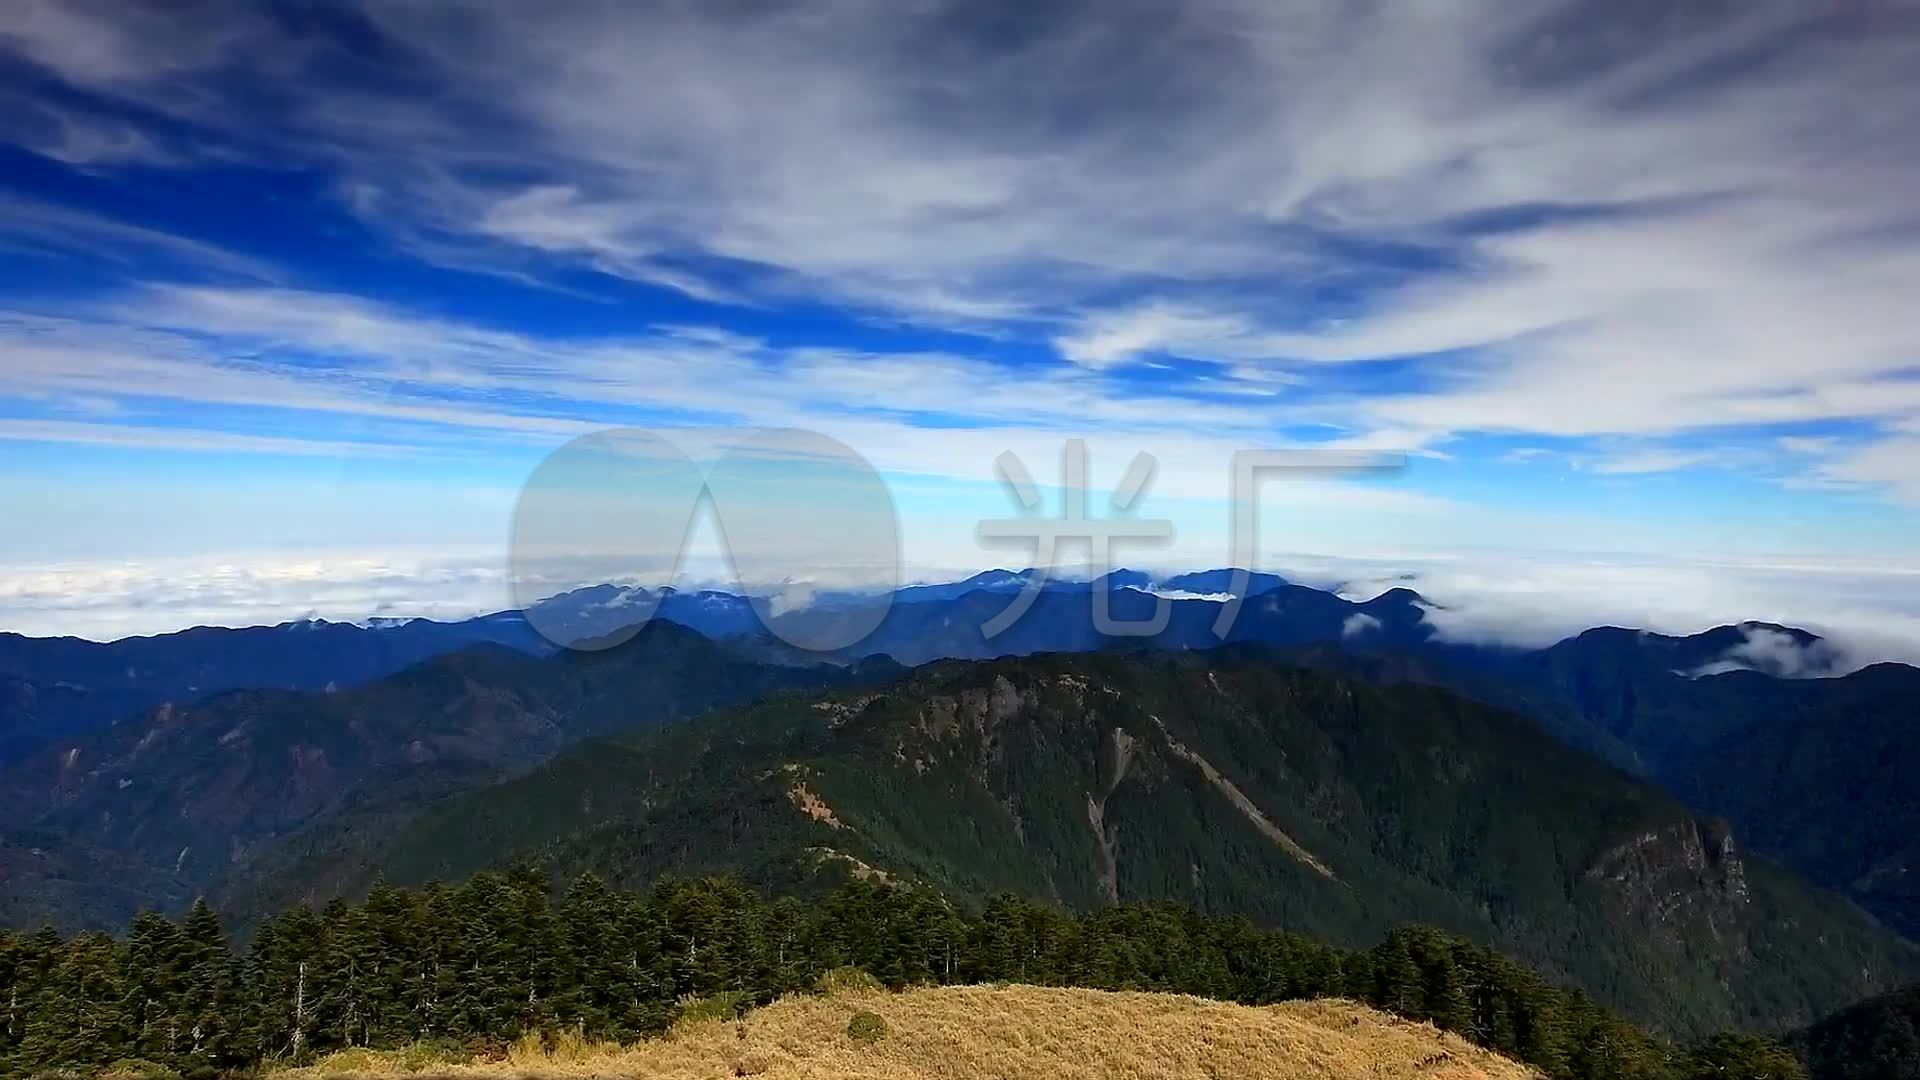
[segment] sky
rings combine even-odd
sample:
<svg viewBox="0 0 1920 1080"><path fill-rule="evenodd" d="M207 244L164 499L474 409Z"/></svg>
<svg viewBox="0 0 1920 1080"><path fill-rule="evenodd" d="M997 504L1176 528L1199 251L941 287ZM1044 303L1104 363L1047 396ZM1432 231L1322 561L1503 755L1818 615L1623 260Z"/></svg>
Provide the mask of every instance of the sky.
<svg viewBox="0 0 1920 1080"><path fill-rule="evenodd" d="M1176 539L1133 560L1166 569L1228 562L1230 461L1237 450L1307 449L1406 453L1393 476L1274 485L1263 493L1260 565L1354 592L1409 581L1455 612L1448 632L1537 641L1603 621L1681 632L1756 617L1842 636L1864 658L1920 658L1920 94L1920 6L1910 3L1204 0L1186 3L782 3L188 2L12 0L0 21L0 629L99 636L313 615L462 614L512 603L514 507L550 453L607 428L817 431L879 471L898 517L899 577L928 579L1022 560L979 544L975 523L1015 512L993 463L1013 452L1056 500L1063 442L1087 440L1094 492L1108 491L1139 452L1159 463L1136 515L1172 520ZM821 509L758 521L786 558L736 575L837 582L846 544L874 535ZM722 581L731 571L705 523L681 576Z"/></svg>

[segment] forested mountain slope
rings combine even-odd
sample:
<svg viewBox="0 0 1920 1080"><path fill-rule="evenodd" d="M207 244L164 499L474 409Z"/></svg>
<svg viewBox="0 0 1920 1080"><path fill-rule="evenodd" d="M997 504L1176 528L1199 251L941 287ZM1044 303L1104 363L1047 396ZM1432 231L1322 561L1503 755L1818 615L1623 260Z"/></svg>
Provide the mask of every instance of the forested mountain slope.
<svg viewBox="0 0 1920 1080"><path fill-rule="evenodd" d="M1920 935L1920 790L1908 779L1920 773L1920 669L1881 663L1839 677L1787 678L1756 670L1724 669L1724 658L1756 636L1800 650L1822 647L1811 635L1777 626L1743 623L1681 639L1612 628L1593 630L1537 652L1509 655L1457 648L1433 647L1409 662L1411 679L1443 685L1531 716L1560 738L1650 778L1702 812L1727 816L1751 849L1773 856L1818 884L1845 892L1879 918L1910 936ZM1381 672L1382 661L1345 660Z"/></svg>
<svg viewBox="0 0 1920 1080"><path fill-rule="evenodd" d="M1341 942L1363 941L1402 921L1425 921L1501 947L1648 1022L1686 1033L1731 1025L1786 1027L1898 982L1917 970L1915 950L1847 905L1747 856L1725 826L1698 820L1674 800L1554 741L1526 720L1435 689L1381 686L1277 664L1265 649L1200 654L1084 655L933 665L886 689L780 695L752 708L633 738L586 744L521 777L452 800L367 852L357 881L452 879L529 854L635 886L663 873L734 871L782 888L854 876L918 880L964 900L1008 890L1088 909L1118 900L1169 899L1239 913ZM336 874L326 889L355 883Z"/></svg>
<svg viewBox="0 0 1920 1080"><path fill-rule="evenodd" d="M1807 1062L1815 1080L1920 1080L1920 984L1858 1003L1825 1018L1793 1036L1791 1043Z"/></svg>
<svg viewBox="0 0 1920 1080"><path fill-rule="evenodd" d="M75 898L84 897L77 925L113 925L141 907L200 892L217 876L268 851L276 840L343 814L387 828L436 796L466 789L531 765L582 738L644 727L790 686L821 686L850 677L844 669L779 667L750 662L677 625L658 620L618 648L543 658L488 645L443 656L361 688L331 693L238 690L188 707L163 706L146 719L54 745L0 772L0 816L34 832L0 848L26 871L0 889L18 920L53 918L75 925ZM89 869L123 864L143 867L143 877L165 882L145 896L129 891L126 873L95 874Z"/></svg>

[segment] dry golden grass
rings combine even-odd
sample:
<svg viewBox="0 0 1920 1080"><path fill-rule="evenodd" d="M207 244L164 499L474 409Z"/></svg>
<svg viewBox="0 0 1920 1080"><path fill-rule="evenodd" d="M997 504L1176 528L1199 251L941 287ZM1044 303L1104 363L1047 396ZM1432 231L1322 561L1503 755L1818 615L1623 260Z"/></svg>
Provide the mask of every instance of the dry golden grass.
<svg viewBox="0 0 1920 1080"><path fill-rule="evenodd" d="M749 1076L775 1080L1231 1080L1238 1078L1428 1078L1453 1080L1537 1077L1533 1071L1446 1034L1345 1002L1307 1002L1255 1008L1183 996L1051 988L975 986L787 997L738 1021L710 1020L679 1024L668 1036L626 1047L569 1042L543 1051L526 1042L503 1060L410 1071L402 1062L368 1054L275 1074L273 1080L345 1080L350 1077L430 1076L461 1080L588 1077L700 1080ZM849 1019L862 1010L882 1016L889 1034L873 1044L859 1045L846 1034Z"/></svg>

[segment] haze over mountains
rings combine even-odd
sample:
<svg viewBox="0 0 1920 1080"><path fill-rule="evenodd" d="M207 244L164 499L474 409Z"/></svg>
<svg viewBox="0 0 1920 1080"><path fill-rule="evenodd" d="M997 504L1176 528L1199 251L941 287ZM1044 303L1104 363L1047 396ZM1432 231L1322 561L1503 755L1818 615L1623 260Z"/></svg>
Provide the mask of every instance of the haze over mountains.
<svg viewBox="0 0 1920 1080"><path fill-rule="evenodd" d="M1012 571L902 590L869 640L834 654L807 653L780 640L859 614L875 597L840 593L776 615L769 598L600 586L547 600L539 625L567 627L586 650L558 650L515 612L460 622L299 623L99 642L0 637L8 757L0 763L0 922L116 926L136 909L209 895L245 919L390 880L457 877L527 857L637 885L660 873L732 872L777 889L816 889L854 875L921 881L964 900L1007 888L1078 907L1155 897L1247 914L1355 942L1406 919L1438 924L1509 950L1647 1021L1684 1030L1797 1023L1920 975L1920 888L1920 799L1894 779L1919 764L1907 733L1920 692L1920 670L1881 664L1838 678L1801 678L1822 642L1796 629L1746 622L1680 638L1602 627L1536 651L1440 641L1419 595L1399 588L1360 602L1256 573L1225 645L1212 636L1231 572L1217 569L1155 582L1136 572L1048 584L1022 621L991 640L980 629L1026 582ZM1150 638L1103 638L1092 624L1092 590L1105 590L1116 620L1141 620L1168 604L1167 626Z"/></svg>

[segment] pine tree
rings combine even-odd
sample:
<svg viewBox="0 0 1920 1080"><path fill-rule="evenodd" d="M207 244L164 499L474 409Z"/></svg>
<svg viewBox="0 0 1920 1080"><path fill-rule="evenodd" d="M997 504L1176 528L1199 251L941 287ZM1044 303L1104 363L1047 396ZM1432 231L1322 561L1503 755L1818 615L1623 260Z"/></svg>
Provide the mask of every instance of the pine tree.
<svg viewBox="0 0 1920 1080"><path fill-rule="evenodd" d="M1430 928L1420 928L1409 934L1409 946L1414 962L1421 972L1421 1016L1444 1030L1465 1033L1472 1027L1471 987L1459 961L1455 943L1443 934Z"/></svg>
<svg viewBox="0 0 1920 1080"><path fill-rule="evenodd" d="M28 979L29 967L27 943L24 939L4 928L0 928L0 1072L4 1072L20 1037L22 1018L22 999L29 994Z"/></svg>
<svg viewBox="0 0 1920 1080"><path fill-rule="evenodd" d="M614 917L616 925L615 952L611 958L618 971L619 1003L609 1008L618 1029L634 1035L656 1033L664 1029L672 1017L673 992L669 958L663 945L664 919L649 897L621 893Z"/></svg>
<svg viewBox="0 0 1920 1080"><path fill-rule="evenodd" d="M325 945L319 962L314 972L316 1048L368 1046L370 982L374 966L373 943L367 929L363 910L338 898L328 904L321 915Z"/></svg>
<svg viewBox="0 0 1920 1080"><path fill-rule="evenodd" d="M217 916L203 900L196 900L180 928L181 992L178 1014L184 1028L185 1045L179 1051L191 1065L219 1068L235 1063L233 1052L234 1033L232 1023L235 1001L235 963Z"/></svg>
<svg viewBox="0 0 1920 1080"><path fill-rule="evenodd" d="M1405 929L1396 929L1372 952L1372 967L1375 979L1375 990L1368 1000L1377 1007L1401 1016L1414 1017L1421 1015L1423 1000L1422 973L1414 961L1410 948L1409 935Z"/></svg>
<svg viewBox="0 0 1920 1080"><path fill-rule="evenodd" d="M1373 1002L1378 991L1378 976L1374 969L1372 956L1365 952L1355 952L1344 958L1340 964L1340 995L1359 1001Z"/></svg>
<svg viewBox="0 0 1920 1080"><path fill-rule="evenodd" d="M1516 977L1510 1000L1516 1005L1512 1010L1515 1028L1514 1044L1517 1057L1551 1076L1565 1076L1569 1071L1568 1059L1574 1034L1568 999L1532 974L1515 972Z"/></svg>
<svg viewBox="0 0 1920 1080"><path fill-rule="evenodd" d="M142 1058L169 1064L181 1064L187 1023L184 1019L186 986L184 982L186 959L180 928L155 912L142 912L131 922L125 944L125 994L121 1009L135 1053Z"/></svg>
<svg viewBox="0 0 1920 1080"><path fill-rule="evenodd" d="M423 1038L437 1038L466 1030L466 1012L460 975L466 953L457 894L438 882L432 882L423 891L419 949L419 966L414 1011L419 1020L419 1032Z"/></svg>
<svg viewBox="0 0 1920 1080"><path fill-rule="evenodd" d="M510 978L509 962L501 943L506 887L500 874L481 873L457 889L452 903L458 919L458 956L448 1004L453 1029L472 1036L504 1039L512 1037L520 1003Z"/></svg>
<svg viewBox="0 0 1920 1080"><path fill-rule="evenodd" d="M1567 1074L1577 1080L1661 1080L1669 1071L1664 1057L1646 1037L1616 1017L1582 1000L1575 1004L1573 1012L1573 1048L1567 1059Z"/></svg>
<svg viewBox="0 0 1920 1080"><path fill-rule="evenodd" d="M1731 1033L1720 1033L1710 1037L1693 1048L1683 1061L1681 1074L1684 1080L1806 1080L1808 1074L1803 1064L1780 1043L1766 1037Z"/></svg>
<svg viewBox="0 0 1920 1080"><path fill-rule="evenodd" d="M533 866L521 865L510 870L492 913L498 932L501 966L515 1003L511 1023L515 1031L539 1030L553 1025L554 999L560 984L562 937L548 899L549 884L545 875Z"/></svg>
<svg viewBox="0 0 1920 1080"><path fill-rule="evenodd" d="M1473 949L1467 965L1472 999L1472 1019L1467 1034L1473 1041L1511 1057L1519 1053L1518 1006L1518 985L1513 968L1497 955L1485 950Z"/></svg>
<svg viewBox="0 0 1920 1080"><path fill-rule="evenodd" d="M244 1040L254 1058L282 1055L296 1062L305 1061L313 1049L319 1000L318 989L324 983L319 968L325 942L325 928L319 916L304 904L262 924L256 933L245 964L247 984Z"/></svg>
<svg viewBox="0 0 1920 1080"><path fill-rule="evenodd" d="M614 938L618 928L614 918L614 896L597 875L586 873L574 882L561 903L558 919L564 947L559 974L562 988L555 997L554 1010L563 1025L578 1028L594 1035L615 1034L614 1016L620 1009L618 951Z"/></svg>
<svg viewBox="0 0 1920 1080"><path fill-rule="evenodd" d="M377 881L361 904L363 930L366 936L365 1023L366 1043L377 1046L399 1045L415 1037L424 1025L418 1010L421 1000L422 963L420 949L421 913L412 895Z"/></svg>
<svg viewBox="0 0 1920 1080"><path fill-rule="evenodd" d="M117 946L109 937L87 933L51 947L52 964L25 1020L18 1057L33 1067L98 1065L125 1055L127 1047L120 1015L122 996Z"/></svg>

